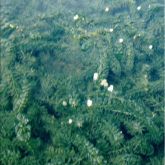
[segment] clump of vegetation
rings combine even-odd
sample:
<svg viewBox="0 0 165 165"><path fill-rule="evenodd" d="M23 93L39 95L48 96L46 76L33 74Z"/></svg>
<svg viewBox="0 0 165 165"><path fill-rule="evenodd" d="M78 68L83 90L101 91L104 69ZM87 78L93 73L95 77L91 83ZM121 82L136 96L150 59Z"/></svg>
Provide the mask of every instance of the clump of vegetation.
<svg viewBox="0 0 165 165"><path fill-rule="evenodd" d="M119 165L163 165L163 134L164 80L164 53L163 36L164 32L163 23L163 2L158 0L143 0L105 1L77 2L76 0L68 1L57 1L51 0L38 2L34 1L23 1L19 0L7 1L2 0L1 13L1 72L0 95L1 99L0 106L0 147L0 165L22 165L26 164L33 165L102 165L106 164Z"/></svg>

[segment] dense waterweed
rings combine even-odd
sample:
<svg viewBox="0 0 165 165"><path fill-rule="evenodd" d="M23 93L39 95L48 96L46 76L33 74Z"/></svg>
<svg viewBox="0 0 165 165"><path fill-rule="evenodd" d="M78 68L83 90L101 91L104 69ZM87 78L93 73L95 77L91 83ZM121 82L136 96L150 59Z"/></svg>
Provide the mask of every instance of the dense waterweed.
<svg viewBox="0 0 165 165"><path fill-rule="evenodd" d="M106 164L119 165L161 165L163 161L163 101L164 91L163 86L164 64L163 57L164 53L163 38L163 2L159 0L130 0L94 1L88 2L76 1L56 1L52 0L44 1L14 0L10 2L2 0L1 13L1 55L0 116L1 120L0 137L0 164L5 165L23 164L36 165L101 165Z"/></svg>

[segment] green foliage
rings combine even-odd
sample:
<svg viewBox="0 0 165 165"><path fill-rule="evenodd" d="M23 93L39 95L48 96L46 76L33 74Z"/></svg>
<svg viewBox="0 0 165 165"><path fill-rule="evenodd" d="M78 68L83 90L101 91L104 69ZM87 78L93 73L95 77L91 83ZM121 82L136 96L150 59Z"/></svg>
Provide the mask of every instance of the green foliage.
<svg viewBox="0 0 165 165"><path fill-rule="evenodd" d="M164 64L163 57L164 51L163 2L158 0L149 0L145 1L131 0L94 1L57 1L51 0L36 2L38 1L2 0L1 11L1 66L0 89L0 165L22 165L26 164L33 165L102 165L106 164L117 165L163 165L163 146L164 130L163 124L164 102Z"/></svg>

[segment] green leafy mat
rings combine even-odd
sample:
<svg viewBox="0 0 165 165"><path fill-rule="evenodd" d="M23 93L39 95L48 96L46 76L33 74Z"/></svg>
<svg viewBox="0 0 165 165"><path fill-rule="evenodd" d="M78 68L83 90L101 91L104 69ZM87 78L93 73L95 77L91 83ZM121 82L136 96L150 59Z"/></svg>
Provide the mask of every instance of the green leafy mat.
<svg viewBox="0 0 165 165"><path fill-rule="evenodd" d="M162 165L164 145L163 140L164 127L163 123L164 103L164 36L163 15L164 5L162 1L156 0L120 0L105 1L99 0L86 1L46 0L48 1L20 0L1 0L1 38L0 42L1 46L0 109L0 164L5 165L102 165Z"/></svg>

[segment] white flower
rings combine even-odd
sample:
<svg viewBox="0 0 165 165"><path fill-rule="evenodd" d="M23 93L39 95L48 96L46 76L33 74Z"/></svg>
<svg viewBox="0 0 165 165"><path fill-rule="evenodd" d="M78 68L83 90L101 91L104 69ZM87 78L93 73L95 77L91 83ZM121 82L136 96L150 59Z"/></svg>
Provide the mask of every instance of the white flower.
<svg viewBox="0 0 165 165"><path fill-rule="evenodd" d="M113 85L111 85L108 87L108 91L111 92L113 91Z"/></svg>
<svg viewBox="0 0 165 165"><path fill-rule="evenodd" d="M153 45L149 45L149 48L150 50L153 49Z"/></svg>
<svg viewBox="0 0 165 165"><path fill-rule="evenodd" d="M73 120L71 119L69 119L68 122L68 124L72 124Z"/></svg>
<svg viewBox="0 0 165 165"><path fill-rule="evenodd" d="M149 10L151 7L150 3L148 6Z"/></svg>
<svg viewBox="0 0 165 165"><path fill-rule="evenodd" d="M63 106L67 106L67 102L65 101L63 101L62 104Z"/></svg>
<svg viewBox="0 0 165 165"><path fill-rule="evenodd" d="M91 107L93 103L91 99L88 99L87 102L87 106L90 107Z"/></svg>
<svg viewBox="0 0 165 165"><path fill-rule="evenodd" d="M78 20L79 19L79 15L77 13L73 18L74 20Z"/></svg>
<svg viewBox="0 0 165 165"><path fill-rule="evenodd" d="M109 31L112 32L113 32L113 28L110 28Z"/></svg>
<svg viewBox="0 0 165 165"><path fill-rule="evenodd" d="M141 6L138 6L137 9L139 12L141 10Z"/></svg>
<svg viewBox="0 0 165 165"><path fill-rule="evenodd" d="M105 12L108 12L109 11L109 7L106 7L105 10Z"/></svg>
<svg viewBox="0 0 165 165"><path fill-rule="evenodd" d="M103 79L100 84L101 86L108 87L108 83L106 79Z"/></svg>
<svg viewBox="0 0 165 165"><path fill-rule="evenodd" d="M93 78L94 81L98 80L99 73L98 75L98 73L94 73Z"/></svg>
<svg viewBox="0 0 165 165"><path fill-rule="evenodd" d="M135 40L137 36L135 34L133 38Z"/></svg>
<svg viewBox="0 0 165 165"><path fill-rule="evenodd" d="M120 38L119 41L119 43L123 43L124 39L123 41L123 38Z"/></svg>

